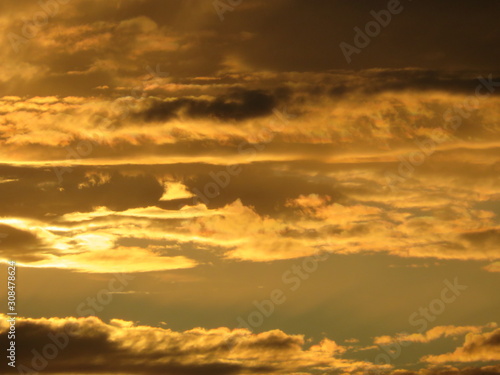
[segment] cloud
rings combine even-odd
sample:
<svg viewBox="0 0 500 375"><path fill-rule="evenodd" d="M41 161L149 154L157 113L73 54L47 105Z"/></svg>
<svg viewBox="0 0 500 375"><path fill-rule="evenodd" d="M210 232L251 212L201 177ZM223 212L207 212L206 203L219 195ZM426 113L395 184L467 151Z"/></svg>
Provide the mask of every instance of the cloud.
<svg viewBox="0 0 500 375"><path fill-rule="evenodd" d="M491 323L484 326L436 326L424 333L406 334L400 334L394 337L388 336L379 336L374 339L374 343L378 345L383 345L395 342L406 342L427 343L441 338L459 336L471 333L480 333L487 328L495 328L497 323Z"/></svg>
<svg viewBox="0 0 500 375"><path fill-rule="evenodd" d="M118 319L112 319L108 324L95 317L79 318L18 318L16 322L16 334L18 342L30 342L29 346L24 345L17 348L17 368L33 368L32 360L34 351L44 354L44 349L52 344L51 337L59 343L55 358L48 360L47 365L43 370L49 373L71 372L77 369L86 373L121 372L147 374L201 374L283 373L306 372L317 370L328 371L339 370L351 372L357 369L367 369L377 367L369 363L343 359L338 356L344 351L333 340L325 339L307 349L303 335L289 335L279 329L255 334L245 329L237 329L233 330L223 327L212 329L196 328L181 332L141 325ZM7 319L3 315L0 327L0 333L5 343L8 327ZM17 371L4 366L6 372Z"/></svg>
<svg viewBox="0 0 500 375"><path fill-rule="evenodd" d="M192 118L211 118L224 121L241 121L247 119L269 115L276 106L276 102L272 96L264 92L255 90L238 90L225 96L218 97L212 100L183 98L172 100L158 101L154 101L149 105L151 106L137 115L148 121L163 121L178 117L180 113Z"/></svg>
<svg viewBox="0 0 500 375"><path fill-rule="evenodd" d="M11 259L14 255L16 259L25 260L36 260L42 258L41 254L37 254L43 246L43 241L34 233L27 230L21 230L9 225L0 224L0 257L6 259Z"/></svg>
<svg viewBox="0 0 500 375"><path fill-rule="evenodd" d="M60 215L70 212L85 212L92 211L93 207L104 206L117 211L135 207L146 207L159 201L165 189L154 176L138 172L134 175L124 175L115 171L108 173L100 171L93 171L87 174L65 167L58 168L38 169L33 174L26 170L9 170L5 172L23 175L22 180L0 184L0 193L4 198L2 205L2 212L4 216L41 218L49 216ZM60 175L61 181L57 180ZM20 201L24 204L16 203Z"/></svg>
<svg viewBox="0 0 500 375"><path fill-rule="evenodd" d="M491 264L484 267L484 269L490 272L500 272L500 262L495 262Z"/></svg>
<svg viewBox="0 0 500 375"><path fill-rule="evenodd" d="M128 267L130 272L191 267L197 260L161 258L157 265L152 265L159 257L146 248L153 243L179 249L184 243L195 249L209 247L221 258L258 262L304 257L321 250L339 254L384 253L400 257L490 260L499 256L495 241L490 238L498 229L494 212L477 208L477 193L463 190L430 193L425 190L411 190L401 196L378 190L373 174L341 169L330 176L332 183L328 185L324 177L318 181L307 176L299 165L285 174L275 176L273 170L279 170L279 164L242 167L242 173L231 180L226 188L220 188L220 194L205 204L193 193L210 181L210 174L198 183L199 176L209 172L206 166L186 165L147 168L150 173L139 172L133 167L107 168L79 167L67 174L62 186L47 180L49 172L39 170L28 179L22 178L27 169L9 169L11 180L0 185L6 196L25 196L36 207L43 203L39 211L14 204L14 200L4 202L4 211L11 214L2 221L17 229L35 233L40 240L31 244L33 253L37 252L38 259L25 260L25 265L89 270L92 266L105 273L106 256L94 250L110 251L109 257L122 251L133 256L134 252L146 255L148 265ZM120 249L119 242L125 240L141 241L136 249ZM220 167L212 167L215 173L220 173ZM49 217L41 212L52 212ZM169 188L172 195L167 201ZM364 174L362 179L355 173Z"/></svg>
<svg viewBox="0 0 500 375"><path fill-rule="evenodd" d="M429 355L422 358L422 361L435 364L451 362L481 362L496 361L500 360L500 328L493 331L484 333L470 333L466 335L464 345L457 348L454 352L440 355Z"/></svg>
<svg viewBox="0 0 500 375"><path fill-rule="evenodd" d="M142 66L147 59L168 64L173 77L195 77L212 76L220 72L239 74L250 71L277 72L316 72L320 71L369 68L402 69L416 66L422 69L465 70L492 70L498 67L490 62L495 61L496 29L486 26L494 23L498 5L491 1L481 8L464 1L450 11L448 1L434 13L441 23L432 25L423 32L417 33L410 20L420 23L429 18L425 4L409 4L384 31L384 37L377 39L377 48L367 47L349 66L338 47L341 42L352 42L354 37L353 26L363 27L370 18L370 11L386 8L387 3L365 4L356 7L348 3L322 1L314 6L296 1L278 0L272 3L257 1L240 4L234 11L225 13L225 22L220 22L212 3L194 6L192 1L174 2L160 6L151 1L110 2L95 7L90 11L86 0L75 0L70 3L60 4L58 11L19 52L15 53L8 38L9 32L22 36L22 25L42 9L37 3L22 2L17 6L5 10L0 21L6 32L0 40L3 61L15 63L28 61L35 69L35 74L18 81L13 77L1 86L23 95L35 89L44 93L80 91L91 94L93 87L116 84L131 75L134 68ZM423 73L410 78L421 81L417 87L424 89L438 85L453 88L457 87L448 79L440 79L431 73ZM448 42L454 35L442 30L455 30L462 43L461 47ZM415 39L412 51L407 51L406 36ZM401 85L386 78L387 85L399 89ZM296 19L302 20L304 30L296 30ZM50 74L36 75L36 69L45 68ZM84 72L80 77L70 76L73 71ZM280 20L280 27L276 28L276 19ZM463 25L458 31L455 25Z"/></svg>
<svg viewBox="0 0 500 375"><path fill-rule="evenodd" d="M353 40L356 26L363 28L375 13L387 7L387 0L376 2L273 0L231 1L222 23L211 1L92 0L20 0L0 6L0 60L0 240L0 262L13 259L30 274L56 273L64 280L96 280L111 272L153 273L140 276L154 290L152 279L164 282L187 281L204 284L206 268L222 264L220 280L236 271L269 266L250 262L271 262L269 270L319 251L341 254L362 265L391 256L390 263L423 263L429 267L407 271L435 275L433 265L451 266L453 259L486 270L476 279L481 283L498 271L500 228L500 162L499 29L497 1L442 0L429 11L428 2L404 2L403 9L348 65L338 45ZM20 319L20 343L36 343L50 331L73 325L79 330L67 355L55 359L53 373L110 372L198 374L266 373L355 373L363 375L371 365L339 358L351 349L327 338L315 343L277 330L255 335L245 331L196 329L184 332L162 330L116 319L108 324L96 319ZM441 345L440 339L468 334L466 343L458 352L428 357L428 368L414 372L383 367L389 374L498 375L497 367L451 368L444 357L493 358L483 326L446 326L403 337L408 341ZM196 302L177 287L174 292L143 300L154 305L213 305L222 298L216 293ZM309 296L283 312L295 318L300 311L317 314ZM50 13L46 22L26 39L27 26L41 13ZM35 311L66 306L67 302L45 288L56 303L40 304ZM333 296L351 287L345 280L329 289ZM402 339L397 336L375 338L379 343ZM192 319L179 307L182 324ZM334 313L340 318L349 309L347 304ZM240 291L224 291L224 302ZM143 312L148 319L158 312L154 308ZM377 311L366 310L366 318L377 317ZM13 35L22 39L22 45L13 44ZM316 329L306 322L300 326L309 331ZM398 301L385 309L398 310ZM341 276L329 273L328 280Z"/></svg>
<svg viewBox="0 0 500 375"><path fill-rule="evenodd" d="M192 193L188 191L186 186L179 182L172 181L174 182L167 182L165 185L165 191L159 201L168 201L182 199L195 197Z"/></svg>
<svg viewBox="0 0 500 375"><path fill-rule="evenodd" d="M448 365L441 365L428 368L424 368L417 370L413 371L409 370L397 369L392 371L386 372L389 375L495 375L500 373L500 366L496 365L482 366L476 366L464 367L460 368Z"/></svg>
<svg viewBox="0 0 500 375"><path fill-rule="evenodd" d="M478 99L476 104L465 108L479 82L473 72L448 73L413 68L361 70L357 72L254 72L169 78L158 83L131 73L122 87L110 86L110 91L98 96L7 96L0 101L0 125L4 182L0 184L3 217L36 220L39 228L62 227L67 232L45 230L44 242L30 245L39 249L42 263L64 251L90 251L80 239L84 231L101 238L106 231L112 244L123 238L141 241L141 248L147 248L150 240L211 247L221 258L250 261L267 261L307 256L319 249L341 254L384 253L402 257L496 261L500 255L496 246L500 222L494 205L498 200L498 156L500 148L497 123L499 98L495 95ZM119 22L130 32L161 29L157 21L141 17ZM468 108L457 129L447 128L446 111ZM141 98L122 96L142 80L144 84ZM395 192L389 173L399 176ZM230 166L240 171L226 179ZM207 199L207 188L218 190Z"/></svg>
<svg viewBox="0 0 500 375"><path fill-rule="evenodd" d="M128 84L129 90L117 89L108 95L80 97L49 97L50 101L42 101L39 97L14 99L11 95L0 101L0 130L4 135L4 160L13 162L42 161L63 163L93 159L97 163L130 161L132 155L136 164L142 158L168 154L173 161L176 156L194 161L203 156L207 162L217 156L226 163L233 159L228 156L241 158L241 145L268 142L267 148L258 155L265 160L282 159L321 160L328 163L352 162L398 162L400 157L424 147L428 153L429 142L433 142L433 158L442 153L461 153L463 149L498 149L498 127L494 120L498 115L498 97L480 98L469 109L478 81L468 77L470 91L444 91L438 88L426 92L410 86L401 93L384 86L375 92L366 92L366 87L383 85L388 75L399 72L361 72L355 76L345 73L283 73L274 78L262 77L257 73L246 81L234 80L233 87L220 86L212 81L194 85L190 91L183 90L188 82L177 83L174 90L162 88L162 84L149 83L138 88L137 83L149 82L151 74L146 71L147 81L141 76ZM350 89L340 98L328 94L340 82ZM297 117L283 120L274 113L285 108ZM462 116L460 126L452 127L447 119ZM282 81L297 80L297 84L291 85ZM402 77L396 77L395 81L406 82Z"/></svg>
<svg viewBox="0 0 500 375"><path fill-rule="evenodd" d="M47 267L67 269L90 273L113 273L124 272L128 273L160 271L191 268L197 265L197 262L183 256L163 256L151 249L135 247L117 247L98 250L87 251L77 254L60 255L51 259L28 263L30 267ZM95 248L95 244L91 242L87 245L91 248Z"/></svg>

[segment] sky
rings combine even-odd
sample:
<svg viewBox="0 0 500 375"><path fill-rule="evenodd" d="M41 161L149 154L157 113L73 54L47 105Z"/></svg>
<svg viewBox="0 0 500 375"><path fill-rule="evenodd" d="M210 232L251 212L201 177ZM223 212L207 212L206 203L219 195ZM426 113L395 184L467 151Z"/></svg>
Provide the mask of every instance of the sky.
<svg viewBox="0 0 500 375"><path fill-rule="evenodd" d="M499 285L500 265L500 93L498 1L349 0L20 0L0 3L0 270L3 279L0 330L4 374L220 375L500 375ZM15 325L8 309L10 262L15 262Z"/></svg>

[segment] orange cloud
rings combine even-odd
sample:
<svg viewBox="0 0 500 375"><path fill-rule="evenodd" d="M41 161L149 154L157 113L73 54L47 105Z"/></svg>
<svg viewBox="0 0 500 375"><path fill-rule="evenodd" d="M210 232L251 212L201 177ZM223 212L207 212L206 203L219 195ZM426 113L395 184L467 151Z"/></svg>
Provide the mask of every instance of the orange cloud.
<svg viewBox="0 0 500 375"><path fill-rule="evenodd" d="M480 333L487 328L495 328L497 323L491 323L484 326L437 326L423 333L407 334L400 334L394 337L388 336L379 336L374 339L374 343L378 345L383 345L395 342L406 342L427 343L441 338L459 336L471 333Z"/></svg>
<svg viewBox="0 0 500 375"><path fill-rule="evenodd" d="M484 333L471 333L467 334L463 346L457 348L454 352L440 355L432 355L426 356L421 359L422 361L437 364L451 362L477 362L500 361L500 328L493 331Z"/></svg>
<svg viewBox="0 0 500 375"><path fill-rule="evenodd" d="M304 335L291 335L279 330L268 331L256 334L244 329L231 330L224 327L212 329L196 328L180 332L155 327L140 325L119 319L112 319L108 325L96 317L78 318L46 318L36 319L18 317L16 324L16 334L21 342L30 342L29 346L18 347L17 357L18 369L54 372L67 372L77 368L88 373L100 373L104 371L149 374L197 374L201 371L206 374L218 374L222 372L241 373L301 373L320 370L351 372L362 369L375 369L375 365L365 362L343 359L338 356L345 351L332 340L324 339L318 344L306 349ZM34 356L43 356L55 342L57 355L50 358L33 360ZM0 336L5 336L9 327L6 316L2 315L0 323Z"/></svg>

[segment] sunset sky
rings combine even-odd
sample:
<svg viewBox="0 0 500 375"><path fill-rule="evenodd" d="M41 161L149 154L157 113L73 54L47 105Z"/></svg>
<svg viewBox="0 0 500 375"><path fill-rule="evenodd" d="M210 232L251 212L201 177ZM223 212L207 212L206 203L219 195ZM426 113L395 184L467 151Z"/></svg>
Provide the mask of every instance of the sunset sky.
<svg viewBox="0 0 500 375"><path fill-rule="evenodd" d="M2 280L0 322L3 373L35 374L192 375L286 374L291 375L500 375L500 68L500 2L492 0L389 0L21 0L0 2L0 273ZM8 366L7 261L16 261L16 368Z"/></svg>

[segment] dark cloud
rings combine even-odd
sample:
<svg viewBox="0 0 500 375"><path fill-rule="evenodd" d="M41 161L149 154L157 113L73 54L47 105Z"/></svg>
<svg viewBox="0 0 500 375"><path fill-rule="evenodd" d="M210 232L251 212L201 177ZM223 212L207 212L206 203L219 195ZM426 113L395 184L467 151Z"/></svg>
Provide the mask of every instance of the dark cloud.
<svg viewBox="0 0 500 375"><path fill-rule="evenodd" d="M422 91L443 91L473 95L475 95L475 89L482 84L479 79L487 80L487 77L491 72L484 73L467 71L457 72L423 69L388 69L384 70L369 70L361 73L359 76L364 78L365 82L356 88L366 94L374 94L389 91L401 91L405 90ZM494 76L490 79L495 82L500 82L500 78ZM480 93L488 92L484 87ZM495 91L491 94L496 95L499 93Z"/></svg>
<svg viewBox="0 0 500 375"><path fill-rule="evenodd" d="M301 194L309 194L330 195L334 200L339 201L344 197L331 180L308 178L279 170L280 163L255 163L248 165L242 165L238 167L242 171L237 176L231 176L226 187L225 181L227 174L226 168L214 166L206 166L205 173L199 175L194 178L188 178L184 182L192 192L200 192L195 202L205 203L210 208L220 208L239 199L244 205L254 207L259 214L264 215L280 216L288 211L285 207L286 200ZM220 194L213 196L213 184L218 180ZM193 198L185 202L192 204Z"/></svg>
<svg viewBox="0 0 500 375"><path fill-rule="evenodd" d="M333 370L337 364L346 364L355 362L331 358L329 353L305 350L303 337L296 335L289 335L277 330L254 334L247 331L231 331L226 328L207 330L197 328L189 331L179 332L146 326L135 327L131 322L115 321L107 324L94 317L84 318L18 319L16 326L17 341L30 344L17 347L17 370L6 365L2 363L2 369L7 373L15 373L19 370L52 373L116 373L123 372L137 374L193 375L230 374L269 374L306 369L320 365ZM2 349L6 349L8 323L4 323L0 331L2 342ZM358 367L365 364L357 362Z"/></svg>
<svg viewBox="0 0 500 375"><path fill-rule="evenodd" d="M43 245L43 241L39 238L34 233L27 231L14 228L8 225L0 224L0 257L7 259L17 259L21 261L33 261L42 259L41 254L37 254Z"/></svg>
<svg viewBox="0 0 500 375"><path fill-rule="evenodd" d="M410 375L417 375L424 374L433 375L498 375L500 372L500 366L496 365L491 366L473 367L455 368L457 367L437 367L417 371L397 370L389 374Z"/></svg>
<svg viewBox="0 0 500 375"><path fill-rule="evenodd" d="M161 166L129 166L93 167L75 166L62 175L62 183L58 182L57 176L52 169L4 167L4 173L20 180L0 184L0 193L6 198L0 202L0 209L7 215L40 218L49 218L73 212L89 212L100 206L119 211L139 207L156 206L168 209L178 209L180 205L187 204L205 203L211 209L220 208L239 199L246 205L254 207L261 215L280 215L287 211L285 204L288 199L304 194L329 195L339 202L344 196L332 183L332 179L322 178L305 178L292 172L276 171L286 164L265 162L230 166L235 170L241 171L236 175L229 175L226 166L213 165L202 163L173 164ZM170 175L183 182L192 193L200 192L197 198L190 198L167 202L159 202L165 189L158 180L165 175ZM212 196L214 182L218 186L219 194ZM313 163L309 168L321 168L321 164ZM245 149L250 151L255 149L248 145Z"/></svg>
<svg viewBox="0 0 500 375"><path fill-rule="evenodd" d="M462 234L462 236L465 240L474 245L480 247L493 247L500 243L500 229L491 229L487 230L479 231L475 232L471 232Z"/></svg>
<svg viewBox="0 0 500 375"><path fill-rule="evenodd" d="M355 32L354 27L364 28L365 24L374 19L369 12L387 9L388 2L384 0L352 2L347 0L339 1L322 0L313 2L292 0L279 2L279 6L250 9L229 13L223 27L234 29L242 28L256 34L255 38L235 47L239 54L253 66L274 71L318 71L330 69L353 69L410 67L456 69L474 67L480 69L497 69L494 62L499 57L492 47L500 34L494 18L499 11L499 4L493 0L481 2L481 6L462 0L457 2L447 0L436 4L430 1L415 2L401 1L404 10L399 14L393 15L390 23L357 55L353 55L352 63L348 64L339 47L340 42L354 43Z"/></svg>
<svg viewBox="0 0 500 375"><path fill-rule="evenodd" d="M469 362L492 362L500 360L500 330L498 328L490 332L478 333L475 334L471 333L466 336L464 344L461 346L456 348L454 352L437 355L428 355L421 360L435 364Z"/></svg>
<svg viewBox="0 0 500 375"><path fill-rule="evenodd" d="M211 100L184 98L178 98L173 100L159 101L154 101L149 108L137 115L148 121L163 121L178 117L179 113L181 112L189 117L215 119L225 121L240 121L252 118L262 117L270 114L276 105L276 101L273 96L262 91L256 90L239 90Z"/></svg>
<svg viewBox="0 0 500 375"><path fill-rule="evenodd" d="M390 23L348 64L339 47L340 42L354 43L354 27L362 27L374 18L370 12L387 9L387 1L359 2L319 0L311 3L292 0L269 3L258 1L237 6L225 13L225 21L221 22L211 2L198 3L176 0L163 5L151 1L111 2L90 8L87 0L76 0L59 7L59 11L20 52L14 53L7 37L3 38L5 59L14 65L26 64L21 70L7 69L8 73L1 81L4 95L98 95L97 86L124 87L133 88L132 77L139 83L148 72L143 67L159 63L175 82L198 77L227 75L233 77L260 71L277 73L294 72L358 71L368 69L405 69L410 67L431 71L469 71L487 74L497 71L499 29L496 20L500 5L495 0L483 0L480 7L468 1L418 2L400 1L404 9L400 14L393 15ZM221 118L247 118L244 109L221 102L206 103L185 101L176 105L189 107L195 115L208 113ZM28 19L41 10L39 4L23 2L6 10L6 30L22 35L23 19ZM437 87L452 89L468 82L457 83L430 73L420 73L412 78L416 89L431 89ZM408 87L409 83L391 82L392 77L387 77L387 86L397 90ZM330 93L335 95L344 93L344 85L333 85ZM249 98L259 111L262 98ZM166 114L179 107L163 107Z"/></svg>
<svg viewBox="0 0 500 375"><path fill-rule="evenodd" d="M3 167L4 175L21 177L22 179L0 184L0 193L3 197L0 206L3 215L42 218L51 217L71 212L88 212L99 206L103 206L120 211L130 208L154 205L159 199L163 193L163 187L155 177L138 172L133 175L124 175L111 170L87 170L83 168L74 168L58 167L54 169L36 168L21 168ZM61 173L61 183L58 179L57 172Z"/></svg>
<svg viewBox="0 0 500 375"><path fill-rule="evenodd" d="M467 340L463 348L463 351L468 354L480 353L483 351L489 351L493 352L496 350L500 349L500 328L490 333L482 336L479 336L474 339Z"/></svg>
<svg viewBox="0 0 500 375"><path fill-rule="evenodd" d="M86 322L66 322L60 328L29 321L18 323L16 331L17 341L30 344L18 347L16 352L18 369L38 370L31 364L35 357L34 350L39 353L44 353L43 349L54 345L53 336L61 345L67 341L67 346L62 349L58 347L58 354L56 358L44 361L43 356L37 357L36 365L47 364L42 371L49 373L83 372L88 373L120 372L124 371L139 374L181 374L185 375L236 374L242 372L243 366L219 362L203 364L190 363L186 364L176 363L176 356L188 354L173 350L163 355L171 360L164 364L153 363L149 365L143 361L147 358L153 361L162 357L154 353L141 353L126 349L111 338L109 334L99 325ZM15 369L2 365L4 371L18 373ZM6 332L0 335L3 343L8 342ZM53 352L47 349L51 357Z"/></svg>

